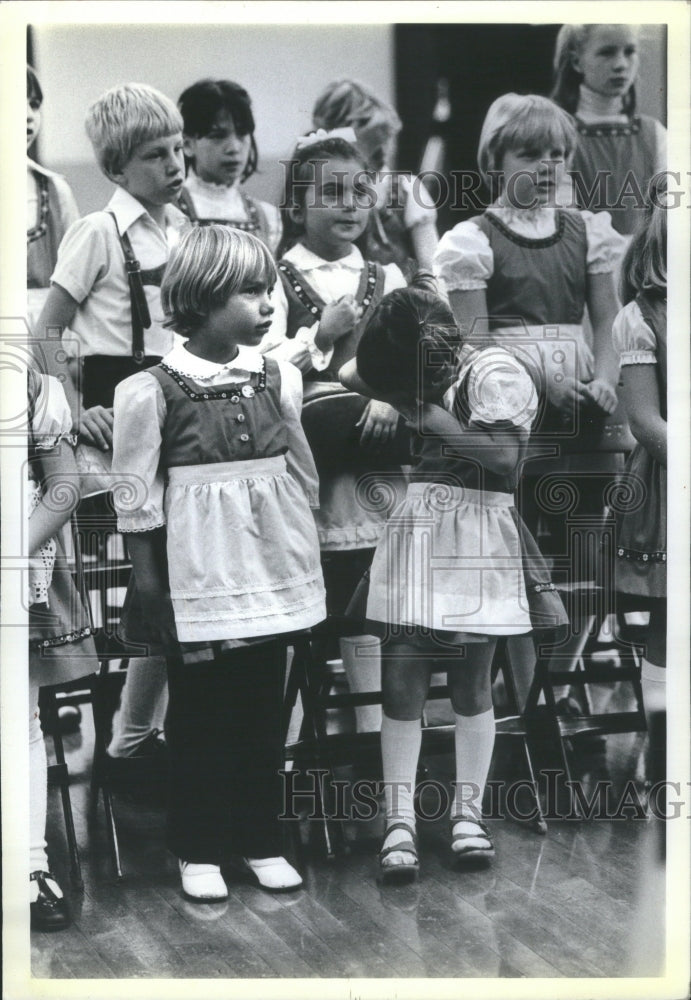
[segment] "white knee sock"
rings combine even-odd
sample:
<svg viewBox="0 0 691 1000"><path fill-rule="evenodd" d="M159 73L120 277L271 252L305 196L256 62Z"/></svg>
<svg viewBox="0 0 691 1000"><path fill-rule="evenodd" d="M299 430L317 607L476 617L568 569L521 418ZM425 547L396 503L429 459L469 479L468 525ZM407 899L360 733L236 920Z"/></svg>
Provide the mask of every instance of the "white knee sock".
<svg viewBox="0 0 691 1000"><path fill-rule="evenodd" d="M406 821L415 829L414 795L417 766L421 744L421 720L403 721L391 719L384 713L381 728L381 741L387 825L399 820ZM400 831L401 836L396 839L407 839L404 831Z"/></svg>
<svg viewBox="0 0 691 1000"><path fill-rule="evenodd" d="M360 693L381 690L381 661L379 640L375 636L363 635L359 636L340 638L340 649L344 668L351 693ZM380 705L368 705L355 708L357 732L380 731L382 723L382 711Z"/></svg>
<svg viewBox="0 0 691 1000"><path fill-rule="evenodd" d="M643 693L644 707L647 720L654 713L666 710L666 668L657 666L644 659L642 659L641 682Z"/></svg>
<svg viewBox="0 0 691 1000"><path fill-rule="evenodd" d="M452 809L452 817L463 815L481 817L482 811L482 800L491 762L495 737L495 721L494 712L491 708L485 712L472 716L462 716L455 713L455 735L456 779L454 799Z"/></svg>
<svg viewBox="0 0 691 1000"><path fill-rule="evenodd" d="M167 685L166 662L165 657L157 657L134 658L130 661L120 703L120 707L113 720L113 735L107 751L111 756L120 757L129 756L149 733L155 728L162 730L167 703Z"/></svg>
<svg viewBox="0 0 691 1000"><path fill-rule="evenodd" d="M32 688L32 694L36 691L36 700L31 702L29 725L29 756L30 798L29 821L29 872L40 870L49 871L45 837L47 802L47 766L45 746L38 715L37 690Z"/></svg>

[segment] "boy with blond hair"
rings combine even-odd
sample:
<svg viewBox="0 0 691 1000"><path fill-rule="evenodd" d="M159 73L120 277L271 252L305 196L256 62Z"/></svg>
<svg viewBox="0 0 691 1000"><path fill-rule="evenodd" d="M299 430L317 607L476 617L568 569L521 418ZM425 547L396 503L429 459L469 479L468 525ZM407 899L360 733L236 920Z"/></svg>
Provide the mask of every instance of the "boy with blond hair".
<svg viewBox="0 0 691 1000"><path fill-rule="evenodd" d="M65 387L80 440L81 471L97 473L101 490L108 490L113 422L113 396L116 385L131 374L157 363L173 346L174 334L164 327L159 291L162 275L171 250L190 223L175 205L184 181L182 118L174 103L154 88L141 84L127 84L107 90L88 110L85 126L101 171L118 187L104 209L86 216L70 226L62 241L46 304L36 325L48 370L55 374L58 364L48 349L50 333L56 329L62 330L62 347L68 356L76 357L80 387L67 379ZM150 752L158 756L162 748L154 722L156 707L161 721L166 675L164 658L155 656L132 659L109 752L115 758Z"/></svg>

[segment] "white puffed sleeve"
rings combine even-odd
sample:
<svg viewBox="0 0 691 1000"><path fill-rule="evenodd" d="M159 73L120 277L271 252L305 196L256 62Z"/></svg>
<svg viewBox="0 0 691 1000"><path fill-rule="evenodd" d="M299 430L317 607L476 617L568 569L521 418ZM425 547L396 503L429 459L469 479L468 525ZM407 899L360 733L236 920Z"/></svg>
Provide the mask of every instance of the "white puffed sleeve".
<svg viewBox="0 0 691 1000"><path fill-rule="evenodd" d="M612 336L614 347L619 355L621 365L646 364L657 364L657 346L654 333L643 318L639 307L635 301L631 301L619 311L614 321L612 329Z"/></svg>
<svg viewBox="0 0 691 1000"><path fill-rule="evenodd" d="M278 361L281 378L281 409L288 436L288 450L286 461L289 472L302 488L307 498L310 508L319 508L319 481L315 463L301 423L301 414L303 395L303 389L301 373L294 365L283 361Z"/></svg>
<svg viewBox="0 0 691 1000"><path fill-rule="evenodd" d="M156 378L144 370L126 379L116 387L114 399L113 456L112 464L113 482L113 499L117 514L118 530L125 533L150 531L165 524L163 505L164 488L163 471L160 467L162 428L165 420L166 408L162 390Z"/></svg>
<svg viewBox="0 0 691 1000"><path fill-rule="evenodd" d="M435 274L445 285L447 292L481 289L486 288L488 279L492 276L494 264L492 251L487 237L471 219L460 223L442 236L434 257L433 268Z"/></svg>
<svg viewBox="0 0 691 1000"><path fill-rule="evenodd" d="M588 274L609 273L614 272L628 245L628 239L615 231L612 225L610 214L605 211L594 213L582 210L581 214L585 224L587 243L586 269Z"/></svg>
<svg viewBox="0 0 691 1000"><path fill-rule="evenodd" d="M30 392L33 398L32 417L31 423L33 444L36 449L44 451L53 449L61 440L65 440L73 447L76 443L76 436L72 435L73 417L62 386L55 377L33 372L30 378Z"/></svg>
<svg viewBox="0 0 691 1000"><path fill-rule="evenodd" d="M467 383L468 403L470 414L470 423L484 423L508 422L519 428L529 431L537 411L538 399L536 388L524 366L512 355L500 348L491 348L481 352L473 361Z"/></svg>

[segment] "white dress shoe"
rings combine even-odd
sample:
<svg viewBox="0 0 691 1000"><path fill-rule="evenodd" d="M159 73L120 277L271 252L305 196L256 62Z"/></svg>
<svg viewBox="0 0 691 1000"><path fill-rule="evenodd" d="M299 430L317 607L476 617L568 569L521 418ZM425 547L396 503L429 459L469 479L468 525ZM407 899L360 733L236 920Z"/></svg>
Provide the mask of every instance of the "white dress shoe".
<svg viewBox="0 0 691 1000"><path fill-rule="evenodd" d="M302 878L292 865L282 857L254 859L244 857L243 861L247 870L252 874L259 887L271 892L285 892L299 889L303 884Z"/></svg>
<svg viewBox="0 0 691 1000"><path fill-rule="evenodd" d="M220 867L212 864L196 863L179 860L179 864L182 881L183 894L189 899L196 902L213 902L226 900L228 896L227 887L222 877Z"/></svg>

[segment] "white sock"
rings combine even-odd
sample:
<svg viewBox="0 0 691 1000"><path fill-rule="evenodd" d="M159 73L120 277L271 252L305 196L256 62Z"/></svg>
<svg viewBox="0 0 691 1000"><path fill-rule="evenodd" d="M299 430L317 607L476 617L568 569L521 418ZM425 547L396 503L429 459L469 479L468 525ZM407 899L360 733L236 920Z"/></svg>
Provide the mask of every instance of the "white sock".
<svg viewBox="0 0 691 1000"><path fill-rule="evenodd" d="M120 707L113 720L113 735L107 751L112 757L125 757L131 755L154 728L162 730L164 722L167 703L167 683L166 660L163 656L131 658L127 671L127 675L121 696Z"/></svg>
<svg viewBox="0 0 691 1000"><path fill-rule="evenodd" d="M647 719L656 712L666 711L666 668L657 666L644 659L642 660L641 677L641 682L643 693L644 707Z"/></svg>
<svg viewBox="0 0 691 1000"><path fill-rule="evenodd" d="M384 713L381 728L381 742L387 825L400 821L406 822L415 830L414 793L417 767L421 744L421 720L403 721L391 719ZM386 839L386 845L390 846L399 841L410 839L404 830L397 830L391 836L391 840Z"/></svg>
<svg viewBox="0 0 691 1000"><path fill-rule="evenodd" d="M495 721L494 712L491 708L485 712L472 716L462 716L455 713L455 736L456 778L452 817L464 815L480 818L482 814L482 800L491 762L495 738Z"/></svg>
<svg viewBox="0 0 691 1000"><path fill-rule="evenodd" d="M381 660L379 639L369 635L346 637L340 639L340 650L346 676L351 693L361 693L381 690ZM380 731L382 723L382 710L379 704L355 707L357 732Z"/></svg>
<svg viewBox="0 0 691 1000"><path fill-rule="evenodd" d="M29 831L30 838L29 849L29 873L40 870L49 871L49 863L47 858L45 837L47 802L47 761L43 734L41 730L38 712L38 689L32 686L31 691L32 695L29 724L29 766L30 788Z"/></svg>

